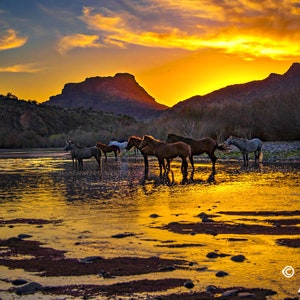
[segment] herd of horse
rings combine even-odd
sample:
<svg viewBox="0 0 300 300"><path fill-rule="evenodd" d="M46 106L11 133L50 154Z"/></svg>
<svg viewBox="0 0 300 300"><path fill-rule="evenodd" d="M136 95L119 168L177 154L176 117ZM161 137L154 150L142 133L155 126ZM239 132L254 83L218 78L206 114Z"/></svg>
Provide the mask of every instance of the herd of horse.
<svg viewBox="0 0 300 300"><path fill-rule="evenodd" d="M249 162L249 153L254 152L255 156L255 162L262 162L262 140L255 138L250 140L231 136L223 143L219 144L213 139L208 137L197 140L173 134L168 134L166 142L159 140L149 135L144 135L142 138L137 136L130 136L128 140L123 142L111 141L108 145L98 141L94 147L84 147L69 141L66 142L64 149L71 152L71 156L73 163L73 167L78 165L78 169L83 169L83 159L94 157L97 161L100 168L101 150L105 156L105 162L107 159L107 153L114 152L115 160L122 149L129 150L133 148L138 149L144 158L144 170L145 176L149 171L149 167L148 156L154 156L157 158L161 177L166 175L170 170L171 160L179 156L182 162L181 171L185 179L188 173L188 160L190 163L194 173L194 163L193 156L206 153L212 162L212 174L216 173L215 165L217 158L215 154L215 150L227 151L231 144L235 146L242 152L244 166L247 167Z"/></svg>

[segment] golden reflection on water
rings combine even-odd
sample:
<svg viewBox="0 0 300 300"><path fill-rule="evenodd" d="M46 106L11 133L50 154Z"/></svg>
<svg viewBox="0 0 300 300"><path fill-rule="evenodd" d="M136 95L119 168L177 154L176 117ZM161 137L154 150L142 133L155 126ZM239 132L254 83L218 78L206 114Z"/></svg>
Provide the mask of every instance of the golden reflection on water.
<svg viewBox="0 0 300 300"><path fill-rule="evenodd" d="M43 226L35 226L28 224L16 224L11 228L6 226L0 227L1 238L8 238L23 233L32 234L34 239L44 242L57 249L69 250L66 256L83 257L90 255L100 255L105 257L120 256L157 256L176 258L196 262L198 267L207 267L207 271L199 272L195 268L188 274L201 290L211 283L220 286L237 286L272 288L283 295L293 295L300 286L299 249L277 246L276 239L283 236L221 234L214 236L207 234L177 234L161 228L171 222L202 222L198 215L202 212L213 215L215 221L269 225L265 218L297 218L297 216L280 216L281 211L297 211L300 207L299 174L297 168L286 169L266 166L262 169L242 170L238 164L217 164L217 172L214 182L207 182L211 167L208 163L197 163L193 181L182 185L179 161L173 161L174 184L159 182L157 164L155 160L150 161L150 175L147 181L142 181L143 173L142 159L122 159L117 162L109 159L107 163L102 162L100 172L94 159L84 162L84 171L73 171L71 160L61 157L50 157L11 159L0 159L0 206L1 210L0 219L7 220L16 218L43 219L57 221ZM230 257L207 259L206 254L212 251L217 251L231 255L243 254L247 257L244 263L231 262ZM293 265L297 274L287 281L280 272L285 265ZM279 216L247 215L239 215L238 212L262 212L279 212ZM112 235L125 232L135 233L133 237L122 239L112 239ZM215 273L219 270L227 271L230 275L224 278L216 278ZM232 242L228 240L229 236L247 240ZM191 247L171 247L188 243ZM238 213L234 215L225 214L232 211Z"/></svg>

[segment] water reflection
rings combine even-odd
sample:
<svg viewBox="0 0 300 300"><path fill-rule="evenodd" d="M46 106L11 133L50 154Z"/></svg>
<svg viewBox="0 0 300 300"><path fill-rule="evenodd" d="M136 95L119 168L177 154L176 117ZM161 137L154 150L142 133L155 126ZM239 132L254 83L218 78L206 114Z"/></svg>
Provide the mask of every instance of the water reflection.
<svg viewBox="0 0 300 300"><path fill-rule="evenodd" d="M76 257L84 257L88 255L117 256L124 255L178 257L197 262L201 266L207 266L208 272L191 272L190 277L204 286L210 284L233 286L237 285L269 287L279 290L286 284L280 273L283 266L291 263L290 259L298 255L296 249L276 245L277 236L224 234L214 236L207 234L177 234L161 228L170 222L186 223L202 222L198 215L203 212L212 216L213 220L227 222L231 224L256 224L273 226L281 222L284 227L288 221L295 226L299 226L297 215L290 213L299 210L300 205L299 178L299 165L285 164L254 166L243 168L236 162L218 162L216 174L212 174L210 162L195 160L195 172L183 183L180 168L180 161L174 161L167 178L161 181L156 160L150 160L149 176L145 178L143 162L142 158L122 158L116 162L113 158L101 163L102 168L98 169L95 160L84 161L84 171L74 171L70 158L54 156L20 159L12 158L0 159L0 219L4 220L16 218L62 220L60 224L46 225L42 228L26 225L17 225L13 228L0 227L0 235L4 237L14 236L21 233L32 234L35 238L55 247L68 250L70 254ZM216 249L224 253L245 255L247 259L247 274L245 274L245 264L240 265L225 259L208 260L205 254ZM214 276L214 271L225 268L231 275L221 281ZM133 237L121 240L112 239L111 236L123 232L135 232ZM200 247L171 247L173 245L204 244ZM290 288L296 288L296 281L289 281ZM262 212L277 212L276 216L267 215ZM299 267L295 265L296 275L300 272ZM288 211L289 215L282 212Z"/></svg>

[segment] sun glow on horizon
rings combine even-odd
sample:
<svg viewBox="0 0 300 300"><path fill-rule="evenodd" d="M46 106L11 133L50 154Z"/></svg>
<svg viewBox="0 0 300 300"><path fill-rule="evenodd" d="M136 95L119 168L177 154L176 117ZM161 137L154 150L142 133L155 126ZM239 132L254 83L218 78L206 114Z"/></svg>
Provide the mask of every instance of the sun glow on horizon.
<svg viewBox="0 0 300 300"><path fill-rule="evenodd" d="M119 72L127 72L133 74L141 85L159 102L170 106L195 95L203 95L231 84L243 83L266 78L272 72L281 74L287 71L292 63L300 60L300 12L299 2L295 0L282 0L280 7L275 0L258 2L249 0L235 0L231 1L205 0L199 2L187 0L146 0L135 2L127 1L126 5L118 0L103 1L100 6L89 0L83 4L75 0L72 7L66 7L64 3L56 4L38 4L32 0L28 0L28 7L20 9L13 3L0 4L3 32L0 36L0 71L1 93L11 92L23 99L34 99L40 102L48 100L50 96L60 93L64 85L69 82L79 82L88 77L99 76L111 76Z"/></svg>

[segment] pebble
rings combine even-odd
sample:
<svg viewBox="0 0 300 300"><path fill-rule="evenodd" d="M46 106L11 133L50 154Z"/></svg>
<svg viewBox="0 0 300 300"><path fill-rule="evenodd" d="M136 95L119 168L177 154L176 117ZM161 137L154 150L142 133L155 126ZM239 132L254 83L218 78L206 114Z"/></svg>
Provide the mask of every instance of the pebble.
<svg viewBox="0 0 300 300"><path fill-rule="evenodd" d="M218 290L218 288L214 285L210 285L206 287L206 291L209 293L212 293Z"/></svg>
<svg viewBox="0 0 300 300"><path fill-rule="evenodd" d="M238 294L238 298L243 299L256 298L256 295L253 293L247 292L243 292Z"/></svg>
<svg viewBox="0 0 300 300"><path fill-rule="evenodd" d="M28 281L23 279L15 279L17 280L13 280L12 283L12 284L17 286L26 284L27 282L28 284Z"/></svg>
<svg viewBox="0 0 300 300"><path fill-rule="evenodd" d="M173 266L171 265L169 266L165 266L158 269L159 272L162 272L173 271L177 269Z"/></svg>
<svg viewBox="0 0 300 300"><path fill-rule="evenodd" d="M238 291L237 289L232 289L234 290L228 290L222 293L221 297L231 297L237 295Z"/></svg>
<svg viewBox="0 0 300 300"><path fill-rule="evenodd" d="M160 217L160 215L153 213L155 214L152 214L148 217L152 218L156 218Z"/></svg>
<svg viewBox="0 0 300 300"><path fill-rule="evenodd" d="M35 282L31 282L27 284L22 286L15 289L15 292L19 295L24 295L33 294L37 291L41 291L43 288L44 287L40 284Z"/></svg>
<svg viewBox="0 0 300 300"><path fill-rule="evenodd" d="M235 262L242 262L246 259L244 255L237 255L232 257L231 256L231 260Z"/></svg>
<svg viewBox="0 0 300 300"><path fill-rule="evenodd" d="M228 273L224 271L219 271L214 275L217 277L223 277L228 276Z"/></svg>
<svg viewBox="0 0 300 300"><path fill-rule="evenodd" d="M212 258L225 257L230 255L228 254L222 253L210 252L208 253L207 253L206 257L208 258Z"/></svg>
<svg viewBox="0 0 300 300"><path fill-rule="evenodd" d="M194 287L194 283L190 280L189 280L185 282L184 285L186 288L190 289Z"/></svg>
<svg viewBox="0 0 300 300"><path fill-rule="evenodd" d="M108 278L114 278L114 276L113 276L108 272L104 270L101 270L98 274L99 277Z"/></svg>
<svg viewBox="0 0 300 300"><path fill-rule="evenodd" d="M23 239L32 237L32 235L24 234L20 234L16 237L19 239Z"/></svg>
<svg viewBox="0 0 300 300"><path fill-rule="evenodd" d="M104 259L100 256L91 256L81 259L79 259L79 262L84 263L91 263L98 260L100 260Z"/></svg>
<svg viewBox="0 0 300 300"><path fill-rule="evenodd" d="M207 253L206 257L209 258L215 258L219 257L219 254L215 252L211 252Z"/></svg>
<svg viewBox="0 0 300 300"><path fill-rule="evenodd" d="M125 232L127 233L123 233L110 236L113 238L124 238L134 236L136 235L133 233Z"/></svg>

